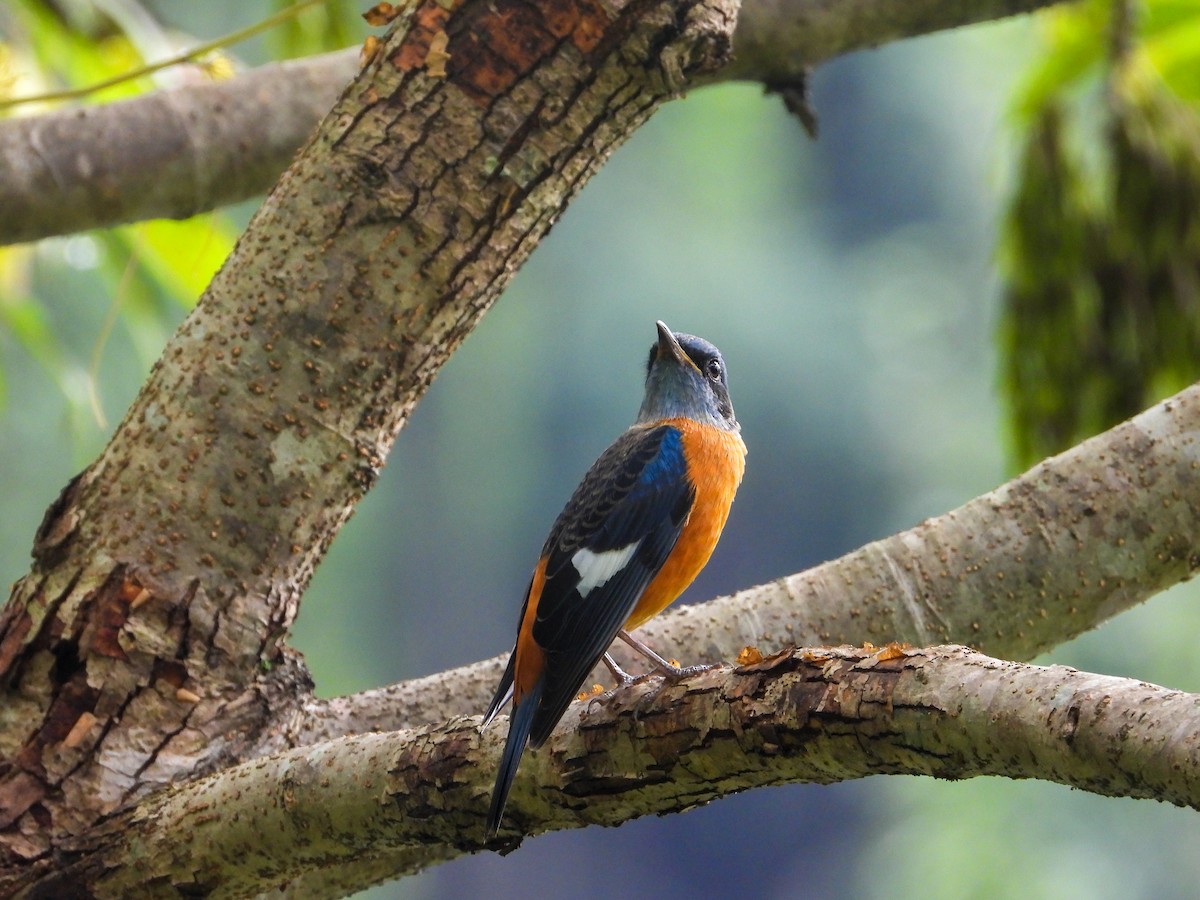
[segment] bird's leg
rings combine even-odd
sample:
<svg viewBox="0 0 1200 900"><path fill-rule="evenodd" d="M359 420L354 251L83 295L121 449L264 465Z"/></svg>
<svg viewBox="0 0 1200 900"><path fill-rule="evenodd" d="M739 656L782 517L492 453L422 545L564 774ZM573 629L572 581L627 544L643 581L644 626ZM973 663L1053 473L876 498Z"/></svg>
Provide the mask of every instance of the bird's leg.
<svg viewBox="0 0 1200 900"><path fill-rule="evenodd" d="M635 681L635 677L624 671L616 662L609 652L605 652L602 657L603 661L606 666L617 680L619 687L626 687Z"/></svg>
<svg viewBox="0 0 1200 900"><path fill-rule="evenodd" d="M708 666L700 665L685 667L678 666L665 659L648 646L634 638L622 628L617 636L628 645L651 661L658 670L673 679L683 678L706 670Z"/></svg>

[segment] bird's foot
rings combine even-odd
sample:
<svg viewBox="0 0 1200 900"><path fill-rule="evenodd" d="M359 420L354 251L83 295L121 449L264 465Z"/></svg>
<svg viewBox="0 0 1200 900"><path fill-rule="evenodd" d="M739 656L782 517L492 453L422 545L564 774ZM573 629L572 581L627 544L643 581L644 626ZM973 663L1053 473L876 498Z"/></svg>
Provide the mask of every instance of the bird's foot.
<svg viewBox="0 0 1200 900"><path fill-rule="evenodd" d="M623 688L628 686L635 682L637 678L627 672L618 665L613 657L609 653L605 652L602 658L606 666L617 680L617 687Z"/></svg>
<svg viewBox="0 0 1200 900"><path fill-rule="evenodd" d="M697 665L681 667L676 660L667 660L643 643L635 639L625 631L618 631L618 637L649 660L653 665L654 671L663 675L673 681L688 677L707 670L712 667L707 665Z"/></svg>
<svg viewBox="0 0 1200 900"><path fill-rule="evenodd" d="M707 671L713 667L710 665L703 665L679 666L675 660L669 661L655 662L655 670L671 681L676 681Z"/></svg>

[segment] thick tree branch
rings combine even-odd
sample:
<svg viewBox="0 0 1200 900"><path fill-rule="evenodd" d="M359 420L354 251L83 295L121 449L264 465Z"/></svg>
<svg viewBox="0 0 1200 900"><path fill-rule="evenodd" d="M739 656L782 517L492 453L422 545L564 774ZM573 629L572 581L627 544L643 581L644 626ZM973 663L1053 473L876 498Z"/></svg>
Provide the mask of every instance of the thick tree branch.
<svg viewBox="0 0 1200 900"><path fill-rule="evenodd" d="M950 512L810 570L703 604L675 609L644 626L638 634L665 653L689 662L732 660L748 644L772 651L785 646L900 641L922 646L940 642L962 642L1006 658L1028 660L1186 578L1200 566L1200 385L1195 385L1117 427L1044 462L1009 483ZM297 745L374 728L404 728L482 711L490 697L505 657L498 658L350 697L310 702L289 736Z"/></svg>
<svg viewBox="0 0 1200 900"><path fill-rule="evenodd" d="M264 193L270 186L358 68L355 48L252 70L222 83L188 86L122 102L0 122L0 210L0 244L18 243L58 234L152 218L182 218ZM709 81L750 80L780 89L802 82L811 67L840 54L902 38L1010 16L1050 5L1062 0L975 0L969 3L946 3L941 0L860 0L854 3L829 3L822 0L745 0L738 17L732 63L708 76Z"/></svg>
<svg viewBox="0 0 1200 900"><path fill-rule="evenodd" d="M640 815L678 812L746 788L795 782L830 783L887 772L957 779L985 775L1043 779L1110 796L1151 797L1200 810L1200 697L1126 679L996 660L957 646L907 652L893 646L874 652L845 648L785 653L742 668L721 666L671 685L656 677L574 706L545 749L529 757L511 797L505 828L493 844L484 844L483 821L503 729L479 733L479 718L457 719L417 730L344 738L236 767L149 800L111 823L115 853L63 869L62 884L85 885L98 897L122 897L148 883L186 893L215 889L204 873L223 872L222 896L247 896L362 854L387 856L392 878L462 853L516 846L524 836L593 824L613 825ZM139 848L139 866L116 865L122 846Z"/></svg>

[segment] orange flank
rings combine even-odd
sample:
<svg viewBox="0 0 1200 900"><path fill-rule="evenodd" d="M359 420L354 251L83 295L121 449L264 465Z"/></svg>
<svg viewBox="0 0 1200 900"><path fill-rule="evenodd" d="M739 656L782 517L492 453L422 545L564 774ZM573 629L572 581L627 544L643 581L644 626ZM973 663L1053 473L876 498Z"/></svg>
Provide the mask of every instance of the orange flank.
<svg viewBox="0 0 1200 900"><path fill-rule="evenodd" d="M626 631L631 631L655 616L668 606L687 588L707 563L723 530L737 489L744 474L746 447L738 433L721 429L686 418L671 418L658 423L673 426L682 433L684 453L696 494L692 509L673 550L658 573L648 586L623 626Z"/></svg>
<svg viewBox="0 0 1200 900"><path fill-rule="evenodd" d="M545 654L534 638L532 632L537 612L538 602L544 589L547 558L542 556L535 569L530 588L525 604L515 650L515 667L513 685L514 706L519 703L524 695L533 687L545 668Z"/></svg>

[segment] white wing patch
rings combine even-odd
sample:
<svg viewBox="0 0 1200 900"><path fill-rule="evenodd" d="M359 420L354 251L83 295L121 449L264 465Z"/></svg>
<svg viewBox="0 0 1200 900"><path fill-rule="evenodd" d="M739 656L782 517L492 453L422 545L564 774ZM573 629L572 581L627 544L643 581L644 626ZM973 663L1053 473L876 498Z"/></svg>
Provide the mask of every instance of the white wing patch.
<svg viewBox="0 0 1200 900"><path fill-rule="evenodd" d="M581 597L585 597L594 589L602 586L625 567L633 557L641 542L637 541L624 547L597 553L584 548L577 551L572 558L572 563L581 577L577 589Z"/></svg>

